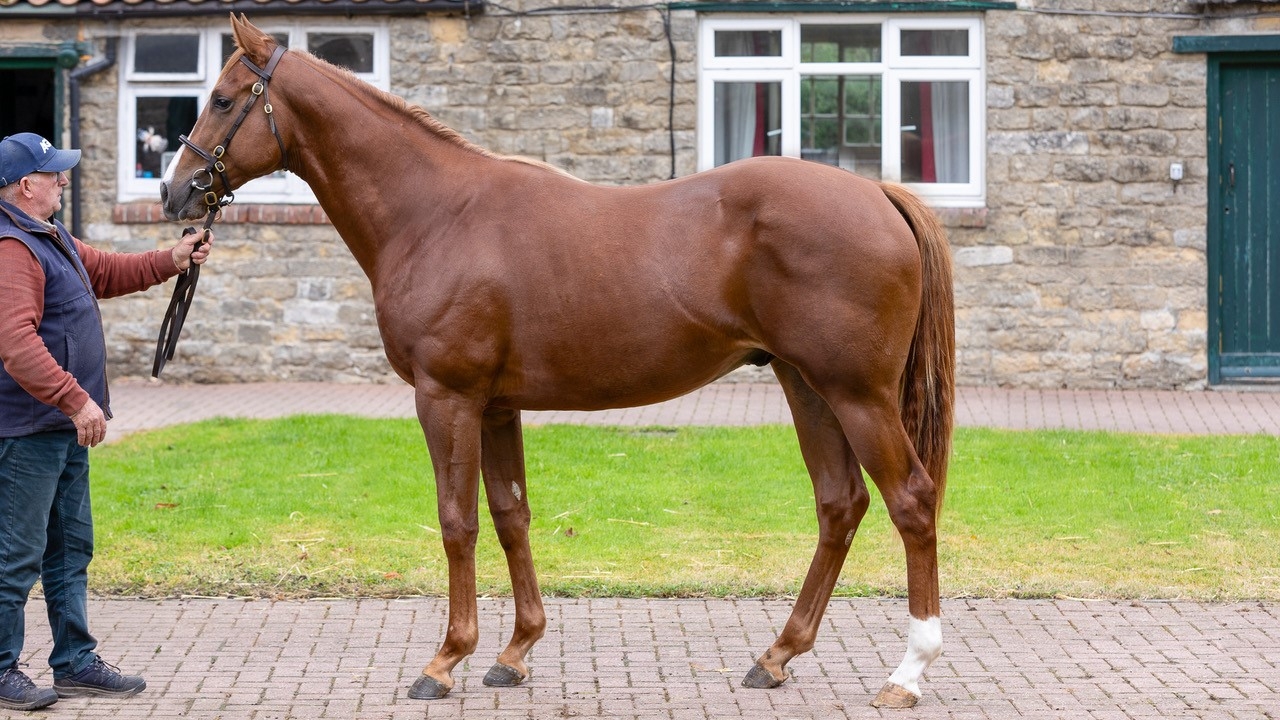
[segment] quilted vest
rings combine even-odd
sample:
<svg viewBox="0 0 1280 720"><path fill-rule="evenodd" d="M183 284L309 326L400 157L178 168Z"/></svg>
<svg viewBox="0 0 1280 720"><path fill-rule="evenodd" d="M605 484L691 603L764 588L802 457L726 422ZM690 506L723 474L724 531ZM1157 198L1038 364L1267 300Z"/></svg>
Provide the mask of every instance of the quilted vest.
<svg viewBox="0 0 1280 720"><path fill-rule="evenodd" d="M68 231L59 221L52 231L10 204L0 201L0 237L15 237L29 248L42 266L45 276L43 316L37 332L55 361L72 375L110 419L106 376L106 349L100 312L90 279ZM0 362L0 437L19 437L46 431L74 429L74 424L61 410L36 399L24 390L9 374Z"/></svg>

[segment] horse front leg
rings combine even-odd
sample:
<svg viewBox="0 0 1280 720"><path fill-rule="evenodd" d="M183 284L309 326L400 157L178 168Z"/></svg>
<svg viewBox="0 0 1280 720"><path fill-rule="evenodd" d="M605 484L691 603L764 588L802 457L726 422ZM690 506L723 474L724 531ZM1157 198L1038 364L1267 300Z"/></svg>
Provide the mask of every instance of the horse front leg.
<svg viewBox="0 0 1280 720"><path fill-rule="evenodd" d="M419 382L416 397L418 415L425 435L436 479L439 525L448 564L449 586L449 621L445 639L437 654L410 689L408 695L414 699L434 699L443 697L455 686L451 673L455 666L474 651L478 641L475 554L478 526L477 511L481 448L481 406L466 399L432 390L426 383Z"/></svg>
<svg viewBox="0 0 1280 720"><path fill-rule="evenodd" d="M524 659L534 644L543 636L547 625L529 542L529 528L531 517L528 500L520 415L518 410L488 411L484 416L482 436L482 472L489 507L499 541L507 559L515 603L515 627L511 640L484 678L484 685L506 687L521 684L530 674Z"/></svg>
<svg viewBox="0 0 1280 720"><path fill-rule="evenodd" d="M855 533L869 505L869 496L855 457L840 425L827 403L804 381L794 367L775 359L773 367L785 391L793 417L802 455L813 482L819 527L818 546L790 617L774 644L757 661L741 683L747 688L773 688L790 678L785 666L794 657L813 648L821 621Z"/></svg>

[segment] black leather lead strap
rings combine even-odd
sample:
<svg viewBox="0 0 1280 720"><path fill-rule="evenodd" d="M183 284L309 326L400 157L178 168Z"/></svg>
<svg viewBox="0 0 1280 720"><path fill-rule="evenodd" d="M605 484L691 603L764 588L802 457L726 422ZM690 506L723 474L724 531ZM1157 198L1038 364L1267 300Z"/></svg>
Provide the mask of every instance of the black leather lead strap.
<svg viewBox="0 0 1280 720"><path fill-rule="evenodd" d="M200 272L200 266L192 261L187 270L179 275L159 332L153 366L152 378L158 378L166 363L173 358L181 331L194 296ZM197 251L206 240L217 212L212 207L205 221L201 239L197 240L191 252ZM196 231L189 226L183 231L184 236Z"/></svg>

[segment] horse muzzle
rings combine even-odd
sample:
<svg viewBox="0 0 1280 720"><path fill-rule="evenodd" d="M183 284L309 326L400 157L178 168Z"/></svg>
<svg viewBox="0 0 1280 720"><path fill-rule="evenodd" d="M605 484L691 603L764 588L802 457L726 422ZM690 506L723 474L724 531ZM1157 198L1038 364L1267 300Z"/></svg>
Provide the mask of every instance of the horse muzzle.
<svg viewBox="0 0 1280 720"><path fill-rule="evenodd" d="M183 182L166 180L161 182L160 189L161 206L165 216L169 221L192 220L197 220L205 216L208 211L203 199L203 193L196 190L189 181Z"/></svg>

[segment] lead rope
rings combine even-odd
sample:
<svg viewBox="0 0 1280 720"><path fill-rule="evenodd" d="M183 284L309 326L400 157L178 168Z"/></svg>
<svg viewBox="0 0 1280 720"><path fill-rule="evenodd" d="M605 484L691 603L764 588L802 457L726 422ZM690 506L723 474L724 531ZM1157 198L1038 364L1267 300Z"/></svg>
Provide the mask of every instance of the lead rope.
<svg viewBox="0 0 1280 720"><path fill-rule="evenodd" d="M179 275L159 332L152 373L152 378L158 378L166 363L174 357L177 342L193 299L200 273L200 266L191 260L189 267ZM217 205L209 206L209 212L203 224L202 237L193 245L192 253L196 252L207 241L213 223L220 209ZM192 226L184 229L183 236L196 231Z"/></svg>

